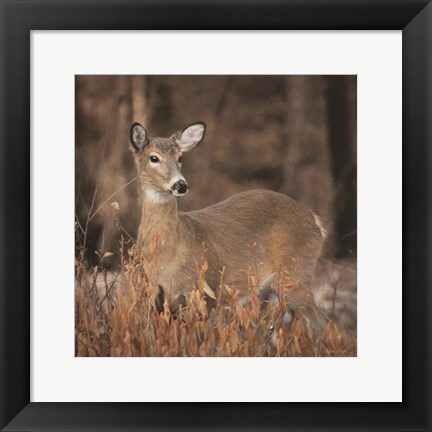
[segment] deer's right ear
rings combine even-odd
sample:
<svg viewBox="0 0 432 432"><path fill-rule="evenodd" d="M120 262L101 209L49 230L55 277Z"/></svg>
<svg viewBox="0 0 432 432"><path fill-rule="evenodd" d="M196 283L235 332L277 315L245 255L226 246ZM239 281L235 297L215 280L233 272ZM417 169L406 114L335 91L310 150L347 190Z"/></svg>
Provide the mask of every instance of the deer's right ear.
<svg viewBox="0 0 432 432"><path fill-rule="evenodd" d="M131 128L130 133L130 139L133 150L137 153L140 153L148 143L147 133L143 126L142 125L138 123L134 123Z"/></svg>

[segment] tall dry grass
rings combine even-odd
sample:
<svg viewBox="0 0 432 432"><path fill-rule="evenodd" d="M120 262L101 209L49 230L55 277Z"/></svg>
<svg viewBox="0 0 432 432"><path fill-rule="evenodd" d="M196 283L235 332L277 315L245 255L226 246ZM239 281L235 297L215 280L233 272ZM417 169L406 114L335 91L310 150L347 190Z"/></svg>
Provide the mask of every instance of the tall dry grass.
<svg viewBox="0 0 432 432"><path fill-rule="evenodd" d="M77 356L356 356L356 334L352 332L341 332L330 318L323 334L315 334L306 318L293 316L289 318L276 295L271 302L262 301L259 295L259 287L252 271L245 276L247 285L246 293L234 290L224 283L224 276L222 271L219 286L213 290L206 282L207 263L204 253L196 262L197 282L186 297L186 307L180 306L174 317L170 309L171 299L168 292L162 303L159 288L151 285L144 269L143 257L131 238L127 240L123 237L120 243L118 254L120 269L114 272L105 269L104 260L109 259L112 252L99 256L100 264L90 270L84 259L84 253L80 254L75 263L76 275L75 352Z"/></svg>

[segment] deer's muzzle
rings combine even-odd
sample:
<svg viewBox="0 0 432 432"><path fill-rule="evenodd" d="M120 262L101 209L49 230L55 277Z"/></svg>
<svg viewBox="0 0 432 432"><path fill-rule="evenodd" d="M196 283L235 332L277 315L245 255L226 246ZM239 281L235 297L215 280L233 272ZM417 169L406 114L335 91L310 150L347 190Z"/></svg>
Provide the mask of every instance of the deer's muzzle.
<svg viewBox="0 0 432 432"><path fill-rule="evenodd" d="M172 191L175 196L179 196L183 195L188 191L188 187L187 183L183 180L178 180L172 187Z"/></svg>

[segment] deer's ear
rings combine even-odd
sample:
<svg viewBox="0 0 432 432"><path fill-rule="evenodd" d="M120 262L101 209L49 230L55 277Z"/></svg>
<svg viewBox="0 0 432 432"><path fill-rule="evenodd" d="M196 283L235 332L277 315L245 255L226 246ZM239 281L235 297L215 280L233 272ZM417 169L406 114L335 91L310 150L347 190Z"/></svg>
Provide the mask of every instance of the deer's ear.
<svg viewBox="0 0 432 432"><path fill-rule="evenodd" d="M206 126L204 123L200 122L187 127L182 131L176 135L176 142L179 147L181 152L187 152L194 148L197 144L198 145L203 138L205 132Z"/></svg>
<svg viewBox="0 0 432 432"><path fill-rule="evenodd" d="M133 150L138 153L142 152L145 146L148 142L147 133L145 129L142 125L138 123L134 123L131 128L130 133L130 139Z"/></svg>

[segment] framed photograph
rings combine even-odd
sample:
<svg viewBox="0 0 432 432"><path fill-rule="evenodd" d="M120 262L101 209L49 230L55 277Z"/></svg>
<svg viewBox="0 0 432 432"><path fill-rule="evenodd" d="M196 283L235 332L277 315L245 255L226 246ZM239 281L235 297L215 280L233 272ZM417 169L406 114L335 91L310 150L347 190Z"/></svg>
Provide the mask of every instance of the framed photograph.
<svg viewBox="0 0 432 432"><path fill-rule="evenodd" d="M75 355L87 357L295 357L355 357L357 353L357 284L356 167L357 75L75 75L75 214L76 220ZM134 118L158 130L173 130L166 137L156 136Z"/></svg>
<svg viewBox="0 0 432 432"><path fill-rule="evenodd" d="M104 1L2 2L1 93L1 412L1 430L335 430L431 430L431 355L430 212L431 204L430 155L432 6L429 1L359 2L134 2Z"/></svg>

